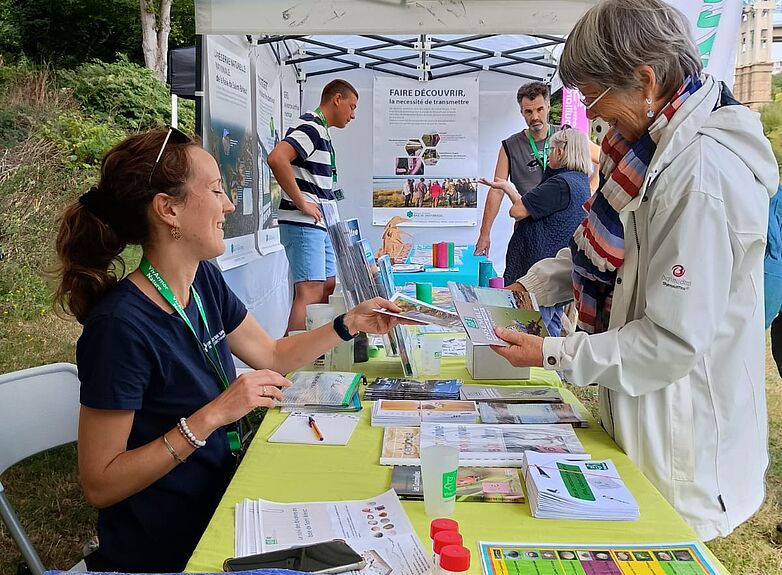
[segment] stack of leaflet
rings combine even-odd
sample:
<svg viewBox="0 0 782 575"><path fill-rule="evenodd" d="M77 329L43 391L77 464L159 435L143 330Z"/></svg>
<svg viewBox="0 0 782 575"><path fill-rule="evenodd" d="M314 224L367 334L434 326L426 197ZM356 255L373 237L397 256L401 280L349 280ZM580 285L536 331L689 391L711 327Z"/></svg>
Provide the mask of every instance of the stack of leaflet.
<svg viewBox="0 0 782 575"><path fill-rule="evenodd" d="M460 400L460 390L463 383L460 379L440 380L423 380L400 378L378 378L364 390L364 400L391 399L434 400Z"/></svg>
<svg viewBox="0 0 782 575"><path fill-rule="evenodd" d="M574 461L551 457L551 455L529 451L525 455L525 460L522 468L532 515L537 518L595 520L637 520L639 516L639 508L632 495L623 482L611 460Z"/></svg>
<svg viewBox="0 0 782 575"><path fill-rule="evenodd" d="M439 401L393 400L380 399L373 404L371 425L377 427L394 427L417 426L424 422L476 423L478 416L476 404L472 401L450 400Z"/></svg>
<svg viewBox="0 0 782 575"><path fill-rule="evenodd" d="M310 372L302 371L293 373L290 379L292 385L282 390L283 398L280 402L280 409L285 412L297 411L316 412L351 411L361 411L361 404L358 394L358 386L363 376L359 373L345 372Z"/></svg>
<svg viewBox="0 0 782 575"><path fill-rule="evenodd" d="M479 403L479 410L482 423L491 424L570 424L576 427L588 427L588 422L577 410L573 405L565 403L549 404L537 404L531 403L525 404L493 402L491 403Z"/></svg>

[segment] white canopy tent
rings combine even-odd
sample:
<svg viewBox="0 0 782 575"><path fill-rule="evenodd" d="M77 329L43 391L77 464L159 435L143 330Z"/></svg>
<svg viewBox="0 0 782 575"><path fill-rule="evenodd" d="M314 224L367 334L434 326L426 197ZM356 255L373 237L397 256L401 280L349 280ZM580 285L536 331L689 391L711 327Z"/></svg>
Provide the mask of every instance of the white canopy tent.
<svg viewBox="0 0 782 575"><path fill-rule="evenodd" d="M480 79L478 175L492 176L501 140L525 127L515 100L515 91L528 80L539 79L557 84L556 57L564 35L596 0L297 0L196 0L196 25L198 34L240 36L250 42L268 44L281 64L294 68L301 86L302 110L316 108L322 87L335 76L347 79L358 89L360 97L356 120L346 129L331 131L340 170L340 184L349 200L339 203L342 218L359 217L364 237L377 247L383 227L372 225L372 92L374 76L381 74L409 76L423 80L456 75ZM291 295L284 252L276 252L224 273L230 285L269 332L277 338L284 333ZM673 3L689 17L704 59L717 76L731 82L741 2L737 0L686 0ZM411 228L414 243L429 243L445 239L464 244L476 242L478 227L452 228ZM504 267L505 247L512 231L512 222L502 210L493 229L490 257L499 271ZM485 190L479 191L478 206L483 206Z"/></svg>

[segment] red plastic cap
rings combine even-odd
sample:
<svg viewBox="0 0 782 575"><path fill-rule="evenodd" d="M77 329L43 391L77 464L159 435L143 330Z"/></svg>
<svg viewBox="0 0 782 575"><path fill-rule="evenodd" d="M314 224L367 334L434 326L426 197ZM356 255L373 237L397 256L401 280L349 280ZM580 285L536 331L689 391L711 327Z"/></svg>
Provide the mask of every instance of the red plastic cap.
<svg viewBox="0 0 782 575"><path fill-rule="evenodd" d="M458 523L451 519L443 518L432 520L430 527L430 538L433 539L436 534L441 531L458 531Z"/></svg>
<svg viewBox="0 0 782 575"><path fill-rule="evenodd" d="M447 545L440 550L440 569L453 572L463 572L468 570L470 566L470 550L460 545Z"/></svg>
<svg viewBox="0 0 782 575"><path fill-rule="evenodd" d="M461 546L463 542L463 538L458 532L452 531L441 531L436 534L433 541L433 550L435 554L439 554L441 549L447 546L457 545Z"/></svg>

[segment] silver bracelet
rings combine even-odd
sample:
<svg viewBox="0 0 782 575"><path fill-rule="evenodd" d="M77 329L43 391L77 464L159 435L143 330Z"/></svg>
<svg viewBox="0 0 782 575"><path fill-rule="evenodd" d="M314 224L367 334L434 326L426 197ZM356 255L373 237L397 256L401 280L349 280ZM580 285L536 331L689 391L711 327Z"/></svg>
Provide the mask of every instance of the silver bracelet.
<svg viewBox="0 0 782 575"><path fill-rule="evenodd" d="M191 444L195 448L200 448L206 446L206 441L197 439L195 435L191 431L188 426L185 417L181 417L179 421L178 426L180 431L183 435Z"/></svg>
<svg viewBox="0 0 782 575"><path fill-rule="evenodd" d="M182 459L167 439L166 435L165 433L162 437L165 446L169 453L170 453L177 463L185 463L186 459Z"/></svg>

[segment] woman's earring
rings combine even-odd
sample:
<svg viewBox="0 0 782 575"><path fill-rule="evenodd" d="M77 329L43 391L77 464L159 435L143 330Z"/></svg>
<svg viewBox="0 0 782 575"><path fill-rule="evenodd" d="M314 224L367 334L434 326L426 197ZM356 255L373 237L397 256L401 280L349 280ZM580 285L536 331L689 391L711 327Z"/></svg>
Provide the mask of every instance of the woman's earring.
<svg viewBox="0 0 782 575"><path fill-rule="evenodd" d="M645 101L648 107L647 116L650 119L654 117L654 112L652 108L652 99L648 97L645 100Z"/></svg>
<svg viewBox="0 0 782 575"><path fill-rule="evenodd" d="M180 228L177 226L171 226L170 231L172 238L177 241L181 239L182 235L181 234Z"/></svg>

